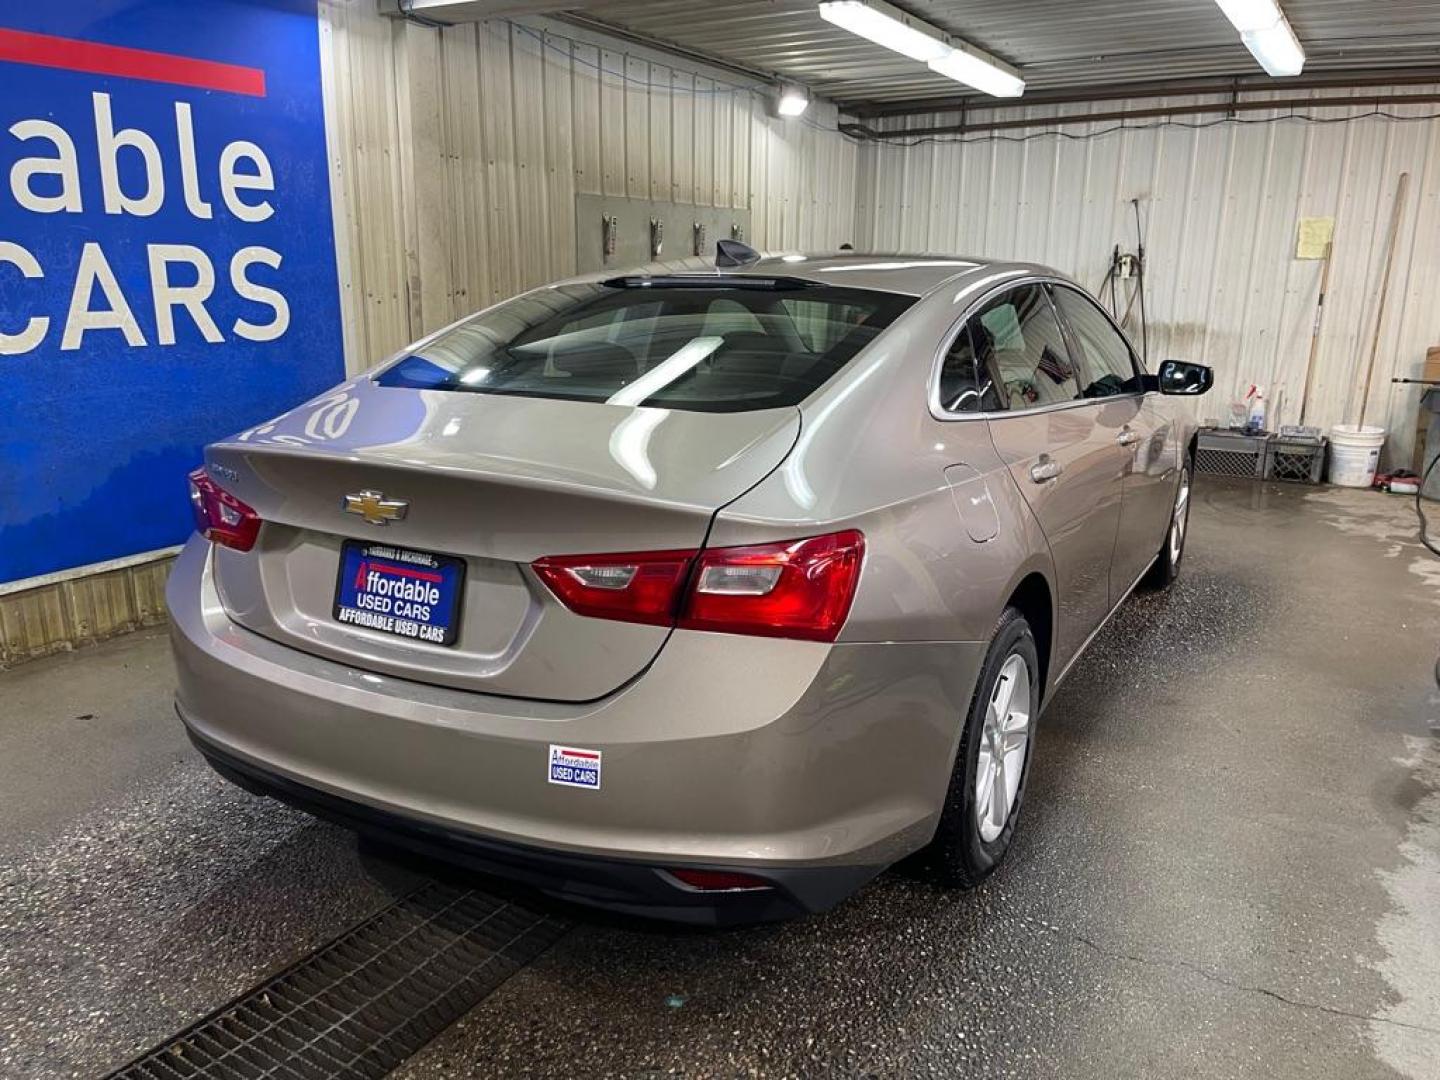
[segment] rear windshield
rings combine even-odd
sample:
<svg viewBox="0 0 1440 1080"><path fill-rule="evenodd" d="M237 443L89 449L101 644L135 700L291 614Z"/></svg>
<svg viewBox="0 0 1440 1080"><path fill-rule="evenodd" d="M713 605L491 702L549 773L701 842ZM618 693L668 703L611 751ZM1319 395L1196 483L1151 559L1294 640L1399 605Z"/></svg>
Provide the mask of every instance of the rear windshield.
<svg viewBox="0 0 1440 1080"><path fill-rule="evenodd" d="M624 279L623 283L564 286L522 296L456 326L377 375L382 386L564 399L714 412L754 410L795 405L822 386L913 302L910 298L881 292L793 284L666 283L666 279Z"/></svg>

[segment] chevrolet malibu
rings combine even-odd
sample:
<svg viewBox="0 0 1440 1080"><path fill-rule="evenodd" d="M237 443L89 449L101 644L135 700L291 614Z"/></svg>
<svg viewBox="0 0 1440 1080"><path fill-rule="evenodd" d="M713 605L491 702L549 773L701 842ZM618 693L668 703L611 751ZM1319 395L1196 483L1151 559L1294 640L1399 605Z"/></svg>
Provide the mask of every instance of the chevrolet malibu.
<svg viewBox="0 0 1440 1080"><path fill-rule="evenodd" d="M1210 388L1208 368L1170 360L1151 376L1111 317L1075 284L1045 267L974 259L861 255L765 257L726 241L716 258L545 286L461 320L290 413L209 447L190 484L197 526L167 586L178 672L177 711L196 747L228 779L371 835L594 905L674 919L722 923L827 909L894 861L916 852L939 881L968 888L985 879L1007 854L1024 800L1040 714L1089 641L1137 584L1163 588L1177 576L1186 537L1195 428L1182 399Z"/></svg>

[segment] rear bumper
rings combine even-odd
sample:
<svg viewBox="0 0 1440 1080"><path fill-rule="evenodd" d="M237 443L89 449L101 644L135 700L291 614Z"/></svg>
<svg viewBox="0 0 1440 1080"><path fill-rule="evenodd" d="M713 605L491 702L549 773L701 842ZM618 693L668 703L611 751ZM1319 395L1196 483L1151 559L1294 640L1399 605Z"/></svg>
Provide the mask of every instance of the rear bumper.
<svg viewBox="0 0 1440 1080"><path fill-rule="evenodd" d="M726 870L741 870L770 882L772 889L711 894L685 888L659 868L636 862L559 852L497 841L472 833L387 811L312 788L235 757L186 728L193 744L219 774L253 794L275 798L300 810L367 836L439 861L500 877L571 901L619 912L701 925L725 925L782 919L827 909L855 891L882 868L869 866L757 867L724 866ZM714 868L671 863L669 868Z"/></svg>
<svg viewBox="0 0 1440 1080"><path fill-rule="evenodd" d="M703 922L732 917L700 910L720 906L740 919L825 909L932 836L984 646L946 643L832 645L677 632L645 675L598 702L558 703L510 699L391 678L305 653L247 631L227 618L211 580L208 544L193 539L176 562L167 591L178 677L177 708L196 745L226 776L327 817L421 850L607 907ZM773 895L693 893L662 872L666 868L737 869L774 883ZM599 790L578 789L548 782L550 745L584 748L604 756Z"/></svg>

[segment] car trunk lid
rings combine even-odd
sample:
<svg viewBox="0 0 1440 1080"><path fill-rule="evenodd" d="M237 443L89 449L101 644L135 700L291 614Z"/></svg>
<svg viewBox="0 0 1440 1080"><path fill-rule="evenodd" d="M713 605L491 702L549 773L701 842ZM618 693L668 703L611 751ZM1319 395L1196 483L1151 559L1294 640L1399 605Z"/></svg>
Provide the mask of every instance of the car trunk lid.
<svg viewBox="0 0 1440 1080"><path fill-rule="evenodd" d="M669 628L586 618L564 608L530 570L530 562L547 555L699 548L715 511L757 483L784 459L799 432L797 409L705 413L542 398L463 394L383 387L363 378L206 451L210 475L265 519L256 546L247 553L216 547L217 580L226 610L238 624L278 641L373 672L489 693L560 700L589 700L611 692L644 669L664 643ZM423 584L399 587L394 596L427 598L428 583L458 593L449 646L338 620L356 613L339 611L342 564L348 581L378 568Z"/></svg>

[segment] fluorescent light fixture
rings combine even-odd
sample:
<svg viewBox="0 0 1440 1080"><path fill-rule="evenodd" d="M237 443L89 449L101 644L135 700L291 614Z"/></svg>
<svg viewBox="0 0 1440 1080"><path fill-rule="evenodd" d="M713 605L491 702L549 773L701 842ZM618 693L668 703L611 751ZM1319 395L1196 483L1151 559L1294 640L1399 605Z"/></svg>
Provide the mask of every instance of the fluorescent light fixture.
<svg viewBox="0 0 1440 1080"><path fill-rule="evenodd" d="M929 61L928 67L937 73L963 83L991 96L1002 97L1019 97L1024 93L1025 83L1017 70L992 59L972 48L962 44L949 50L946 56Z"/></svg>
<svg viewBox="0 0 1440 1080"><path fill-rule="evenodd" d="M923 63L942 58L950 51L949 43L942 35L900 10L878 0L829 0L819 4L819 13L826 21L884 47Z"/></svg>
<svg viewBox="0 0 1440 1080"><path fill-rule="evenodd" d="M1024 92L1024 82L1016 69L963 42L954 42L940 30L880 0L829 0L818 5L821 16L831 23L928 66L936 72L996 97L1018 97Z"/></svg>
<svg viewBox="0 0 1440 1080"><path fill-rule="evenodd" d="M785 86L779 96L776 107L778 115L782 117L798 117L805 112L809 104L809 93L802 88L793 86Z"/></svg>
<svg viewBox="0 0 1440 1080"><path fill-rule="evenodd" d="M1305 54L1287 19L1282 16L1276 23L1266 28L1242 33L1242 40L1251 53L1269 75L1277 77L1295 76L1301 74L1305 60Z"/></svg>
<svg viewBox="0 0 1440 1080"><path fill-rule="evenodd" d="M1267 29L1275 25L1283 16L1278 4L1273 0L1216 0L1217 4L1236 30L1242 33Z"/></svg>
<svg viewBox="0 0 1440 1080"><path fill-rule="evenodd" d="M1215 0L1225 16L1240 33L1243 43L1269 75L1279 77L1299 75L1303 70L1305 54L1289 23L1276 0Z"/></svg>

